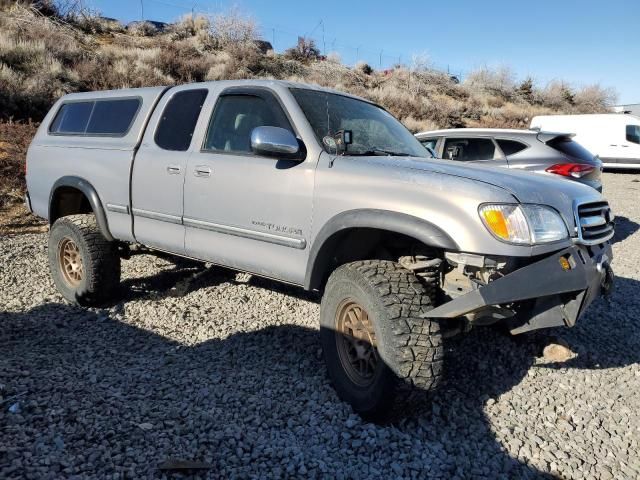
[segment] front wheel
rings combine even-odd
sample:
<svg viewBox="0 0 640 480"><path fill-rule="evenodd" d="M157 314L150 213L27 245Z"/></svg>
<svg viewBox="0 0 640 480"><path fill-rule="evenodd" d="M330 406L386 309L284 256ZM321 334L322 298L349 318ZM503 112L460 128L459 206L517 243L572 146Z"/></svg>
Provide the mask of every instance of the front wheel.
<svg viewBox="0 0 640 480"><path fill-rule="evenodd" d="M67 301L81 305L90 306L102 304L111 298L119 283L121 271L121 262L115 244L109 241L103 236L98 227L94 215L85 214L62 217L55 222L51 228L49 239L48 252L50 270L56 287Z"/></svg>
<svg viewBox="0 0 640 480"><path fill-rule="evenodd" d="M444 354L439 322L419 317L434 307L436 286L422 283L413 273L390 261L369 260L350 263L337 268L328 280L322 300L320 317L321 341L329 375L339 396L352 405L355 411L368 420L387 420L415 406L439 384Z"/></svg>

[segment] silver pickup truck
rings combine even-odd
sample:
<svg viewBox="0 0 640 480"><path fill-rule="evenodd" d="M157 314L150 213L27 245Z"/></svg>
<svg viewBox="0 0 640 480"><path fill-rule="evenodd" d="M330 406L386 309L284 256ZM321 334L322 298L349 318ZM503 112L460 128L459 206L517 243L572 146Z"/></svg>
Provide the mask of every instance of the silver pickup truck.
<svg viewBox="0 0 640 480"><path fill-rule="evenodd" d="M610 241L614 233L612 213L601 193L581 184L519 172L431 159L418 140L384 109L362 98L311 86L277 81L223 81L178 86L69 94L60 99L45 118L29 148L27 166L27 203L32 212L50 221L49 262L55 285L68 301L88 306L107 302L117 290L122 258L128 258L131 244L208 262L321 292L320 336L330 377L340 396L368 419L391 415L436 387L441 379L445 338L470 326L504 322L514 334L540 328L574 325L590 303L612 284Z"/></svg>

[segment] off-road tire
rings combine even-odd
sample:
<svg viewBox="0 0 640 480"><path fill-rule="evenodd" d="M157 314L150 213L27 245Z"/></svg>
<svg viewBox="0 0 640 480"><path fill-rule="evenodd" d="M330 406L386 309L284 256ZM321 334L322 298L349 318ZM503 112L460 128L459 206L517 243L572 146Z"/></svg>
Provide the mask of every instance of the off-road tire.
<svg viewBox="0 0 640 480"><path fill-rule="evenodd" d="M414 273L391 261L369 260L345 264L334 271L327 282L321 304L320 322L322 347L330 378L339 396L345 401L351 404L354 410L367 420L380 421L393 420L401 414L415 410L439 384L442 374L444 352L442 335L438 321L419 317L435 307L437 284L420 281ZM345 338L338 330L341 305L351 300L362 306L366 312L375 332L375 340L379 357L371 385L363 387L351 380L338 351L341 347L338 342Z"/></svg>
<svg viewBox="0 0 640 480"><path fill-rule="evenodd" d="M55 221L50 231L48 249L49 266L55 286L65 299L72 303L85 306L93 306L103 304L112 298L119 285L121 270L121 261L115 243L107 240L100 231L94 215L90 214L65 216ZM82 272L80 276L72 281L64 271L63 261L61 259L61 247L65 245L75 245L81 262Z"/></svg>

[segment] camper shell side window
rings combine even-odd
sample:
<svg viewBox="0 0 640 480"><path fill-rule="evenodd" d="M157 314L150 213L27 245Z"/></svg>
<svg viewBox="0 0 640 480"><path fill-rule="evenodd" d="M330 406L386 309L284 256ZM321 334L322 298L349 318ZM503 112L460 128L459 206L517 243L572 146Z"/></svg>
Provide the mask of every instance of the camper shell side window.
<svg viewBox="0 0 640 480"><path fill-rule="evenodd" d="M54 135L123 137L128 133L141 107L142 101L140 97L93 99L63 102L49 127L49 134Z"/></svg>

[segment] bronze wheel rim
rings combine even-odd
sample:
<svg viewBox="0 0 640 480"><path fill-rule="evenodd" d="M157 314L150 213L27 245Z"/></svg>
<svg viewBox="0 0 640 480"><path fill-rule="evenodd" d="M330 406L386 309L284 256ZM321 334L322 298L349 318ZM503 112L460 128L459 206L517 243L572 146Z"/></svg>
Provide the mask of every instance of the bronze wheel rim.
<svg viewBox="0 0 640 480"><path fill-rule="evenodd" d="M77 287L83 279L83 264L81 252L77 244L70 238L66 237L59 243L58 252L59 267L66 283L73 288Z"/></svg>
<svg viewBox="0 0 640 480"><path fill-rule="evenodd" d="M354 300L348 299L342 302L336 312L336 338L338 354L343 368L352 382L361 387L367 387L373 383L379 363L379 357L377 349L375 332L370 317L364 308Z"/></svg>

